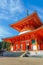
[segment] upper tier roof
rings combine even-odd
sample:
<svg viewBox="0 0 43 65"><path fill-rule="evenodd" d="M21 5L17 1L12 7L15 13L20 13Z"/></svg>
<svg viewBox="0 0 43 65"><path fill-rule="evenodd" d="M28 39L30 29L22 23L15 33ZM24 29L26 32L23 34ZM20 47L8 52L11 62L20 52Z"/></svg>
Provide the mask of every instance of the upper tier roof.
<svg viewBox="0 0 43 65"><path fill-rule="evenodd" d="M27 29L30 28L32 29L40 27L42 24L42 23L39 17L35 11L34 13L33 13L25 18L24 18L21 20L15 23L10 25L11 27L19 31L20 32L24 30L25 28L25 31L27 27Z"/></svg>

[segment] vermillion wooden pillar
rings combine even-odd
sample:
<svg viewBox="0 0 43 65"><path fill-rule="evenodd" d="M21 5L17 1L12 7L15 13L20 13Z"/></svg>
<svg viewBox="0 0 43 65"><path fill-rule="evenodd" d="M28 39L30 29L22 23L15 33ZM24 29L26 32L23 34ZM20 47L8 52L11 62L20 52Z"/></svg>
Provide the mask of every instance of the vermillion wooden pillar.
<svg viewBox="0 0 43 65"><path fill-rule="evenodd" d="M16 43L14 43L13 50L14 51L16 51Z"/></svg>
<svg viewBox="0 0 43 65"><path fill-rule="evenodd" d="M29 45L29 50L33 49L31 48L32 44L30 40Z"/></svg>
<svg viewBox="0 0 43 65"><path fill-rule="evenodd" d="M43 43L41 43L40 46L40 50L43 50Z"/></svg>
<svg viewBox="0 0 43 65"><path fill-rule="evenodd" d="M22 42L22 45L21 50L24 51L26 50L26 42Z"/></svg>
<svg viewBox="0 0 43 65"><path fill-rule="evenodd" d="M20 51L20 42L18 41L16 45L17 45L16 48L16 50Z"/></svg>

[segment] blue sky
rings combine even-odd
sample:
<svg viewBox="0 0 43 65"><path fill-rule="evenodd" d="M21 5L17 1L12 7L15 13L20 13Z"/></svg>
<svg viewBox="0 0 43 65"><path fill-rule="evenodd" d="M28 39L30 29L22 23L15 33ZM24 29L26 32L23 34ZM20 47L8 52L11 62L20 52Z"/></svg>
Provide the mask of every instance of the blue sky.
<svg viewBox="0 0 43 65"><path fill-rule="evenodd" d="M2 37L3 38L14 36L18 34L18 31L15 30L8 25L16 22L27 16L26 14L28 13L26 12L28 8L29 14L30 14L34 12L35 11L37 11L38 14L42 22L43 22L43 0L0 0L0 41Z"/></svg>

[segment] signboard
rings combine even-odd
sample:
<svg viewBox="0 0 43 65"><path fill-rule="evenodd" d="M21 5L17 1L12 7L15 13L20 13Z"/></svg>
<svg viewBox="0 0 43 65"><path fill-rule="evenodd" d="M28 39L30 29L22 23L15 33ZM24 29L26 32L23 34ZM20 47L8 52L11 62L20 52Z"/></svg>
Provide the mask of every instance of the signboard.
<svg viewBox="0 0 43 65"><path fill-rule="evenodd" d="M33 44L35 44L35 40L33 38L32 43Z"/></svg>

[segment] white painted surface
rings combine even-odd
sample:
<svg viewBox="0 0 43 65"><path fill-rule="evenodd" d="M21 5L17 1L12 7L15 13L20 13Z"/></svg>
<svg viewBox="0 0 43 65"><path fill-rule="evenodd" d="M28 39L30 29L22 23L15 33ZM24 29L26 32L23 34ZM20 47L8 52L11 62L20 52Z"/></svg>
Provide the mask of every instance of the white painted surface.
<svg viewBox="0 0 43 65"><path fill-rule="evenodd" d="M35 45L33 45L33 50L37 50L37 46Z"/></svg>
<svg viewBox="0 0 43 65"><path fill-rule="evenodd" d="M11 48L11 51L13 51L13 45Z"/></svg>
<svg viewBox="0 0 43 65"><path fill-rule="evenodd" d="M17 35L25 34L23 33L31 32L33 30L28 30L26 31L21 32Z"/></svg>

